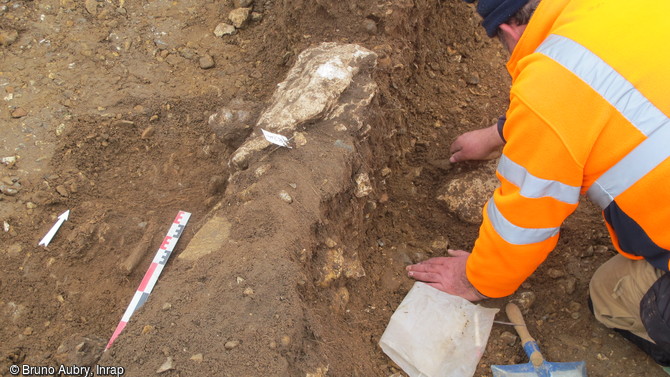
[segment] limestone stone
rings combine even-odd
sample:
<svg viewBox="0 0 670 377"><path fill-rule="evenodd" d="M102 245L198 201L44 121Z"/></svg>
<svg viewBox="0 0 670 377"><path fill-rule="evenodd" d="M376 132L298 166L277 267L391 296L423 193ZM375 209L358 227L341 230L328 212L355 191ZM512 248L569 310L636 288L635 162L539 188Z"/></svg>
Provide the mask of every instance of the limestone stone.
<svg viewBox="0 0 670 377"><path fill-rule="evenodd" d="M251 12L251 8L236 8L230 12L228 18L232 23L235 28L242 28L247 22L249 18Z"/></svg>
<svg viewBox="0 0 670 377"><path fill-rule="evenodd" d="M214 30L214 35L218 37L221 37L225 35L231 35L236 33L236 28L232 25L225 23L219 23Z"/></svg>
<svg viewBox="0 0 670 377"><path fill-rule="evenodd" d="M377 87L371 76L371 70L376 64L377 54L356 44L341 44L330 42L303 51L283 82L279 84L268 107L260 116L256 124L256 129L260 128L286 136L293 135L300 126L324 119L342 120L337 123L355 124L360 130L365 116L361 110L367 106L376 92ZM234 152L229 163L235 170L245 170L249 165L250 161L262 151L271 145L258 131Z"/></svg>
<svg viewBox="0 0 670 377"><path fill-rule="evenodd" d="M482 222L482 210L487 201L491 198L493 191L498 187L499 182L494 173L495 169L494 164L490 164L482 169L469 172L450 181L443 186L440 190L440 194L437 199L445 202L449 210L455 214L463 221L472 224L478 224Z"/></svg>

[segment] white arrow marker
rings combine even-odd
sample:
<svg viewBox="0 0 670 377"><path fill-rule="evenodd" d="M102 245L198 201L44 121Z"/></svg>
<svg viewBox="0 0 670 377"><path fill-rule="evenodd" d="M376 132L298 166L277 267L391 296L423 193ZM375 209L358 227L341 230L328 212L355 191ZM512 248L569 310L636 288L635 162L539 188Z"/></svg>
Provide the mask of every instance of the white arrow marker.
<svg viewBox="0 0 670 377"><path fill-rule="evenodd" d="M58 220L52 227L39 243L38 246L43 244L46 248L50 242L57 232L63 223L67 220L69 216L70 210L68 210L60 215L59 214Z"/></svg>

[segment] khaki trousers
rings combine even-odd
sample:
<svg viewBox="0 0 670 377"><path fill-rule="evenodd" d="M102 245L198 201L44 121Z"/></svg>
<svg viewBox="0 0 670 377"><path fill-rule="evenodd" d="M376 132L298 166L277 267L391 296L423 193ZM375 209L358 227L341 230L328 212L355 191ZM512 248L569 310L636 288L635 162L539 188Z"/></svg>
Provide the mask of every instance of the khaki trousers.
<svg viewBox="0 0 670 377"><path fill-rule="evenodd" d="M625 330L654 343L647 333L640 316L640 301L651 286L664 272L654 267L644 260L632 260L620 255L616 255L600 267L594 274L590 283L590 294L593 304L596 319L607 327Z"/></svg>

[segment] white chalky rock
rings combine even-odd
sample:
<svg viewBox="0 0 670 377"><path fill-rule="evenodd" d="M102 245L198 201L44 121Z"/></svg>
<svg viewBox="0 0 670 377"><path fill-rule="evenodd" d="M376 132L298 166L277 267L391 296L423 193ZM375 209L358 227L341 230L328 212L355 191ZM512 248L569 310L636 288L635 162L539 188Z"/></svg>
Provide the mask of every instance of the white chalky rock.
<svg viewBox="0 0 670 377"><path fill-rule="evenodd" d="M289 137L296 132L297 127L323 119L328 120L337 118L341 123L357 125L353 129L360 129L364 115L357 111L368 105L376 92L377 87L371 77L371 70L375 67L377 55L373 52L358 45L351 44L323 43L316 47L305 50L299 55L296 63L288 73L287 78L279 84L272 98L270 106L260 115L255 128L262 129ZM253 156L271 144L257 131L232 155L230 162L231 167L240 170L246 169Z"/></svg>
<svg viewBox="0 0 670 377"><path fill-rule="evenodd" d="M499 186L499 182L495 175L495 162L491 162L483 167L482 169L469 172L446 183L440 190L437 199L445 202L449 210L454 213L463 221L472 224L480 224L482 221L482 208L491 197L495 189Z"/></svg>
<svg viewBox="0 0 670 377"><path fill-rule="evenodd" d="M236 28L232 25L225 23L219 23L214 30L214 35L218 37L221 37L225 35L230 35L235 34L236 30Z"/></svg>

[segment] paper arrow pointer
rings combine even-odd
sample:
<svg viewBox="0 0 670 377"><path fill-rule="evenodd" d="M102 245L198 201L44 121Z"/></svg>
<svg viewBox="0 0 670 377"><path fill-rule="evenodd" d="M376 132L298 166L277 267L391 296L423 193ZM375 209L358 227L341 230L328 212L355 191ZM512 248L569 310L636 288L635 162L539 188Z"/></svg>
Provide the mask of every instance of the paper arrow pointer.
<svg viewBox="0 0 670 377"><path fill-rule="evenodd" d="M43 244L46 248L50 242L57 232L63 223L67 220L69 216L70 210L68 210L58 216L58 220L52 227L39 243L38 246Z"/></svg>

